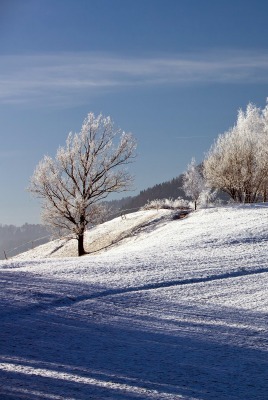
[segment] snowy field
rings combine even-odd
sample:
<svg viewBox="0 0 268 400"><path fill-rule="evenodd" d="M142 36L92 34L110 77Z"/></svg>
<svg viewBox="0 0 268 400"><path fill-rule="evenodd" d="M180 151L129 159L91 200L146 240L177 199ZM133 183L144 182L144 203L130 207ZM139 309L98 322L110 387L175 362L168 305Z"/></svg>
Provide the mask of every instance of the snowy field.
<svg viewBox="0 0 268 400"><path fill-rule="evenodd" d="M268 400L268 261L268 205L256 205L208 209L195 212L182 220L173 220L171 211L144 211L128 215L125 221L118 218L93 229L87 236L87 245L93 253L84 257L55 258L73 254L73 244L58 242L47 244L13 259L0 263L1 294L0 313L0 400L40 399L87 400L114 399L118 400L137 399ZM98 236L102 244L96 244Z"/></svg>

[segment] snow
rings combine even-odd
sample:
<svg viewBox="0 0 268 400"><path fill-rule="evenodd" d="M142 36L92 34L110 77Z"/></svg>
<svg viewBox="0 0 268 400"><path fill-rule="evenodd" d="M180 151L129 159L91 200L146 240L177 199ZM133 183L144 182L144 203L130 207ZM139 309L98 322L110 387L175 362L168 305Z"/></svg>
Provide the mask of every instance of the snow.
<svg viewBox="0 0 268 400"><path fill-rule="evenodd" d="M268 280L267 252L268 247L268 204L199 209L182 220L173 220L173 212L168 210L140 211L98 226L87 233L87 247L92 253L81 258L73 257L75 242L52 242L0 264L1 294L0 309L0 396L1 400L20 399L139 399L266 400L268 391L267 322L268 298L267 294Z"/></svg>

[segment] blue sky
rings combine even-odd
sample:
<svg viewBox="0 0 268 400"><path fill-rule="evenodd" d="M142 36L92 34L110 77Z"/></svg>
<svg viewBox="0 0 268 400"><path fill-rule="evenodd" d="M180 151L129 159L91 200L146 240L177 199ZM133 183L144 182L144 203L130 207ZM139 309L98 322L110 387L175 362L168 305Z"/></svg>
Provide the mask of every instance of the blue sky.
<svg viewBox="0 0 268 400"><path fill-rule="evenodd" d="M111 116L122 129L132 132L138 141L138 156L135 163L130 167L135 177L135 190L128 195L133 195L150 186L171 179L184 171L193 156L199 162L218 135L234 124L239 107L245 108L249 100L264 108L268 92L268 26L267 22L268 4L266 0L249 1L243 0L79 0L0 0L0 110L1 132L0 161L0 224L39 223L40 208L38 201L31 198L25 189L36 165L44 154L54 155L58 147L63 145L69 131L78 132L87 113L91 111Z"/></svg>

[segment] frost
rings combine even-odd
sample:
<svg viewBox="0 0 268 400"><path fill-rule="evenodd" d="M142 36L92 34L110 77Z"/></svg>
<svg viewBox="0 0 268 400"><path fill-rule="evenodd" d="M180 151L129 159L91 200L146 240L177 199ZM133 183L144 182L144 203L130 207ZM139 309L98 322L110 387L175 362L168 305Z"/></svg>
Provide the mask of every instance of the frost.
<svg viewBox="0 0 268 400"><path fill-rule="evenodd" d="M245 112L241 110L238 113L237 121L234 127L233 127L219 137L208 153L204 162L204 175L209 185L215 188L220 189L229 194L234 201L239 202L251 203L260 200L267 201L268 178L268 105L263 110L250 103Z"/></svg>
<svg viewBox="0 0 268 400"><path fill-rule="evenodd" d="M80 133L68 135L65 146L58 149L55 159L47 156L39 163L31 179L29 190L33 195L42 199L42 222L51 228L54 234L73 234L78 241L78 255L84 254L83 240L86 227L90 224L94 224L103 217L104 209L98 203L107 197L109 193L125 191L129 188L132 182L132 177L123 167L133 159L136 147L136 143L132 135L120 130L116 130L110 117L104 117L100 114L96 117L91 112L83 123Z"/></svg>
<svg viewBox="0 0 268 400"><path fill-rule="evenodd" d="M86 233L90 245L102 241L103 250L83 257L68 257L72 242L63 243L59 241L49 243L11 260L0 263L1 290L0 295L0 341L2 351L0 357L0 386L1 398L26 399L94 399L191 400L195 399L224 400L266 399L268 390L267 381L267 314L268 308L267 287L268 283L267 252L268 235L267 230L268 204L254 204L197 210L182 220L172 220L173 210L148 210L126 215L126 219L118 218L97 226ZM61 258L44 258L46 250L49 254L61 245Z"/></svg>

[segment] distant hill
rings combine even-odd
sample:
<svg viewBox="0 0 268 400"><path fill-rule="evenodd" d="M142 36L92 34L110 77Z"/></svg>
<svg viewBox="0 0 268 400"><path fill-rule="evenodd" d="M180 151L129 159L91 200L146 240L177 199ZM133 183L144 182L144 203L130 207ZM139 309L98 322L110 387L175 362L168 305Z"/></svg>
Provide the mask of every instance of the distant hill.
<svg viewBox="0 0 268 400"><path fill-rule="evenodd" d="M12 225L0 225L0 259L5 259L5 252L8 258L25 251L31 248L44 243L48 242L50 238L48 230L43 225L37 224L27 224L27 223L19 227Z"/></svg>

